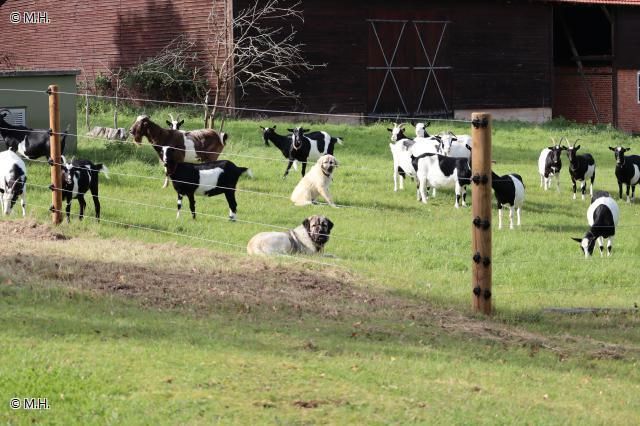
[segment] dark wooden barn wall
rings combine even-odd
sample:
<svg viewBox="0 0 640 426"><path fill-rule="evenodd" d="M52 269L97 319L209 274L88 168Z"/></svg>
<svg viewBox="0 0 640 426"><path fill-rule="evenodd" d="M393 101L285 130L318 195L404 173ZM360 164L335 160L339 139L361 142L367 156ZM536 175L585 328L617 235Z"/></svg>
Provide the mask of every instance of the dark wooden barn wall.
<svg viewBox="0 0 640 426"><path fill-rule="evenodd" d="M621 69L640 69L640 7L618 7L616 11L615 48L615 67Z"/></svg>
<svg viewBox="0 0 640 426"><path fill-rule="evenodd" d="M366 66L371 49L369 41L370 24L365 20L370 18L423 19L447 19L452 21L449 32L447 59L453 67L451 94L451 109L484 108L551 107L552 57L552 8L546 3L531 3L527 1L405 1L392 3L381 0L363 1L307 0L303 3L305 21L300 30L300 40L304 43L306 57L313 63L326 63L327 67L304 74L293 86L304 95L296 107L293 102L254 92L237 100L240 105L275 108L293 108L315 112L343 112L354 113L367 112L367 100L370 95ZM246 7L247 0L236 1L236 8Z"/></svg>

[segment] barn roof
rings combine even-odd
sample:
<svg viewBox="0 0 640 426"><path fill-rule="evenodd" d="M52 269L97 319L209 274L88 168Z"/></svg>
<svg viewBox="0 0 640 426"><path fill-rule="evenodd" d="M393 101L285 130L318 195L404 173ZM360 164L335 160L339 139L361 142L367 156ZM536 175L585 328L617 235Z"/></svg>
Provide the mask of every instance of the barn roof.
<svg viewBox="0 0 640 426"><path fill-rule="evenodd" d="M640 6L640 0L542 0L547 1L555 3L566 3L589 4L600 4L607 5L605 4L616 5Z"/></svg>

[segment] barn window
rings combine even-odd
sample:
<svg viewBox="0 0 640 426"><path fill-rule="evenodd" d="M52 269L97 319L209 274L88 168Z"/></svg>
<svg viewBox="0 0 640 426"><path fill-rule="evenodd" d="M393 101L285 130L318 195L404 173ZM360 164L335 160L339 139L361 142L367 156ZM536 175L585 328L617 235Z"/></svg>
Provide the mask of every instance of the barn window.
<svg viewBox="0 0 640 426"><path fill-rule="evenodd" d="M7 110L11 113L4 118L8 123L17 126L26 126L26 108L10 108L0 107L1 110Z"/></svg>

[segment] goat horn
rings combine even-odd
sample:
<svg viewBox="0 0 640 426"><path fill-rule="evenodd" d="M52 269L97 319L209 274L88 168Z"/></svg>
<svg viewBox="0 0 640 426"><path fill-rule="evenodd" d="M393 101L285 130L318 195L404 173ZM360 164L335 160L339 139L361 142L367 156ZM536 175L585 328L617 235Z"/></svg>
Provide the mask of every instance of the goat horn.
<svg viewBox="0 0 640 426"><path fill-rule="evenodd" d="M558 145L557 144L554 137L550 137L550 138L552 141L554 145Z"/></svg>
<svg viewBox="0 0 640 426"><path fill-rule="evenodd" d="M176 121L173 117L172 113L169 113L169 118L170 116L171 121Z"/></svg>

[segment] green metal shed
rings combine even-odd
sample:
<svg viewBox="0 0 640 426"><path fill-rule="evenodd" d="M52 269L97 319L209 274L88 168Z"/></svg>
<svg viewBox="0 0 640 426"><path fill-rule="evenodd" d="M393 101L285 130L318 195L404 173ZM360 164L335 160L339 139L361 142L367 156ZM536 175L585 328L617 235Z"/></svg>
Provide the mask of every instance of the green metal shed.
<svg viewBox="0 0 640 426"><path fill-rule="evenodd" d="M57 84L60 92L76 93L76 76L80 74L80 70L15 70L13 71L0 71L0 89L9 89L0 91L0 109L7 108L13 113L7 117L7 121L13 124L19 124L32 128L49 129L48 96L46 92L48 85ZM60 108L60 125L63 132L69 125L69 134L77 135L76 95L59 94ZM66 154L76 153L77 141L75 136L67 136L65 150ZM0 135L0 149L7 149ZM34 90L38 92L23 91L21 90Z"/></svg>

